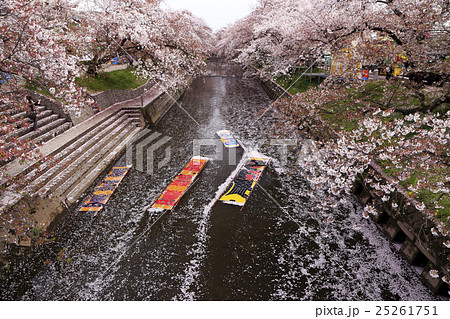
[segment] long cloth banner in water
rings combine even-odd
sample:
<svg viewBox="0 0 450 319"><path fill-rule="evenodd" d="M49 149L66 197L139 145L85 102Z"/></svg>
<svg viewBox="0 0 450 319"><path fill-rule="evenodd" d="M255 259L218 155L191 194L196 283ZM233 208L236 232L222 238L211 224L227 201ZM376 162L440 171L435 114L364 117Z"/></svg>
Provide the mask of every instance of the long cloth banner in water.
<svg viewBox="0 0 450 319"><path fill-rule="evenodd" d="M114 192L129 170L129 166L125 167L114 167L110 172L105 178L102 183L95 188L93 193L91 196L79 210L80 212L84 212L93 211L99 213L103 208L111 197Z"/></svg>
<svg viewBox="0 0 450 319"><path fill-rule="evenodd" d="M154 203L149 207L148 211L161 210L173 210L180 200L185 193L193 183L207 162L208 158L198 156L194 156L183 169L167 187Z"/></svg>
<svg viewBox="0 0 450 319"><path fill-rule="evenodd" d="M225 147L229 148L234 147L238 147L239 145L229 130L221 130L216 132L222 141L224 143Z"/></svg>
<svg viewBox="0 0 450 319"><path fill-rule="evenodd" d="M240 206L244 206L252 192L263 172L265 168L268 164L270 160L269 158L262 156L259 153L257 156L253 156L245 162L244 166L240 169L238 173L227 188L225 192L219 199L221 201L225 203Z"/></svg>

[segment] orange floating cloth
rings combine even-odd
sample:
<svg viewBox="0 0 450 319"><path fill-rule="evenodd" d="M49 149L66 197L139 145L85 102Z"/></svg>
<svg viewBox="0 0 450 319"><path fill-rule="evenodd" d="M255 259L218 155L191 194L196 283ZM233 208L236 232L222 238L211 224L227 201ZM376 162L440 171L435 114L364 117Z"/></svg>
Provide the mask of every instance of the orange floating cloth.
<svg viewBox="0 0 450 319"><path fill-rule="evenodd" d="M206 158L197 156L192 158L188 163L175 178L167 187L158 198L151 206L148 210L173 210L180 200L185 193L193 183L197 176L207 163L208 159Z"/></svg>
<svg viewBox="0 0 450 319"><path fill-rule="evenodd" d="M103 208L106 204L116 189L127 173L130 167L114 167L106 177L102 183L94 189L94 192L78 211L83 212L93 211L98 214Z"/></svg>

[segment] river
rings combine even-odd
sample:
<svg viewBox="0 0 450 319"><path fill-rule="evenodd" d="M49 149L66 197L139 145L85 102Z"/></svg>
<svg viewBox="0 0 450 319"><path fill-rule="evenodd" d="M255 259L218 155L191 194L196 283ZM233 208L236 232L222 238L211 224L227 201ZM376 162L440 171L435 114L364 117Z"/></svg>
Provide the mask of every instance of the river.
<svg viewBox="0 0 450 319"><path fill-rule="evenodd" d="M11 270L11 275L1 281L0 294L2 300L437 300L420 280L416 270L405 262L372 222L361 217L361 206L349 198L348 204L337 213L333 223L322 223L323 217L312 213L311 202L298 194L308 188L303 178L283 165L279 146L268 146L273 119L270 111L255 121L271 101L256 80L233 76L215 76L212 71L209 76L198 78L150 133L160 132L158 140L165 139L155 153L154 163L159 163L151 173L132 168L101 214L96 218L77 216L73 220L69 218L73 211L64 212L53 225L56 241L38 248L30 256L20 259ZM171 214L166 214L153 224L145 210L192 156L194 143L205 144L200 149L203 156L216 157L207 163L198 180ZM242 211L237 207L214 202L248 151L258 148L264 154L273 159ZM215 131L229 128L245 146L236 150L235 162L227 149L222 149L222 158L216 154L213 143L218 140ZM124 154L115 165L126 165ZM164 159L171 159L164 166Z"/></svg>

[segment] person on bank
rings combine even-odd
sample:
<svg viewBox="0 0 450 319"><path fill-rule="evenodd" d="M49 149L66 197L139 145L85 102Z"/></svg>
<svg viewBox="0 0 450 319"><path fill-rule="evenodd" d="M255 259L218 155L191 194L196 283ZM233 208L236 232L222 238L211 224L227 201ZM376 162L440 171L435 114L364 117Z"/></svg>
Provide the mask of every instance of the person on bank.
<svg viewBox="0 0 450 319"><path fill-rule="evenodd" d="M388 66L387 65L386 72L386 80L390 80L392 76L392 69Z"/></svg>
<svg viewBox="0 0 450 319"><path fill-rule="evenodd" d="M27 96L26 98L29 104L30 105L28 105L30 109L27 112L27 117L31 119L33 122L33 131L37 131L38 130L37 125L37 117L38 113L36 107L40 105L40 100L33 102L32 98L31 96Z"/></svg>

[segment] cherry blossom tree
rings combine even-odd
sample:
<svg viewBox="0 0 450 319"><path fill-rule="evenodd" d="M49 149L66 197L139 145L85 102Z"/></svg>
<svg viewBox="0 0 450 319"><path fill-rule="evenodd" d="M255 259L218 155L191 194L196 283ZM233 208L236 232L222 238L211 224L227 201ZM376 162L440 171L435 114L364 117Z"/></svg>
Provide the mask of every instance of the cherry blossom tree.
<svg viewBox="0 0 450 319"><path fill-rule="evenodd" d="M298 58L303 37L303 33L299 32L300 10L300 6L307 2L291 0L286 1L272 0L267 1L261 1L259 6L248 16L242 19L226 29L219 32L218 54L234 59L241 64L247 67L254 66L269 74L274 75L281 73L286 73L288 67L294 64Z"/></svg>
<svg viewBox="0 0 450 319"><path fill-rule="evenodd" d="M375 0L353 1L320 0L311 2L300 0L281 1L275 0L265 0L247 17L229 28L222 36L220 52L247 67L252 66L259 68L264 75L275 76L287 73L301 61L309 61L310 66L326 51L332 51L336 57L341 49L349 50L357 56L361 65L381 67L383 63L392 67L395 57L404 56L403 75L409 80L401 84L420 100L420 106L400 111L405 114L421 110L433 110L449 102L448 69L448 61L446 57L448 45L449 9L448 1L442 0L437 1L429 0L414 1L406 0ZM243 37L242 23L247 23L246 30L252 30ZM424 88L432 93L428 94L423 92Z"/></svg>
<svg viewBox="0 0 450 319"><path fill-rule="evenodd" d="M310 68L325 51L331 51L336 58L343 50L351 53L362 67L393 67L396 59L401 56L404 64L401 77L378 83L376 88L383 96L378 99L363 99L369 88L355 76L344 78L330 74L322 85L291 97L278 99L272 107L281 124L274 129L277 135L315 140L321 156L302 157L298 167L311 184L311 192L302 195L317 199L316 212L328 216L346 199L342 195L350 193L356 179L361 176L383 202L389 202L394 208L399 205L392 196L396 189L404 187L418 210L424 213L425 222L430 219L435 226L430 230L434 236L448 238L448 226L450 221L437 218L443 205L441 199L450 193L448 174L448 145L450 136L448 103L449 99L449 2L444 0L373 0L353 1L321 0L310 2L299 0L286 1L264 0L249 16L217 33L220 40L219 53L242 64L254 73L255 67L262 76L276 77L288 73L302 61ZM339 118L339 112L353 122L351 130L329 122L327 118ZM377 212L372 203L363 210L364 218ZM381 171L389 173L388 179L376 175ZM342 102L350 105L336 107ZM245 32L240 29L241 24L245 26Z"/></svg>
<svg viewBox="0 0 450 319"><path fill-rule="evenodd" d="M75 77L80 74L77 65L78 57L71 53L67 45L69 40L66 35L70 30L71 21L71 6L67 1L61 0L42 1L20 0L14 1L2 1L0 5L0 70L2 78L6 80L0 87L0 100L3 105L1 117L0 148L0 161L4 162L23 155L34 146L26 141L18 141L13 133L17 126L26 125L26 121L22 119L15 119L10 116L19 111L27 110L25 97L28 89L37 89L56 100L60 101L66 110L77 110L91 102L81 88L77 87L75 83Z"/></svg>
<svg viewBox="0 0 450 319"><path fill-rule="evenodd" d="M126 3L102 0L103 1L95 1L95 10L85 11L81 16L82 21L80 27L85 35L83 45L77 49L89 58L87 73L95 74L100 66L117 56L124 56L130 61L138 65L141 75L158 80L166 80L170 78L171 83L185 83L188 77L198 75L205 65L204 61L209 53L211 46L212 32L206 25L204 21L185 11L163 11L156 1L127 1Z"/></svg>

